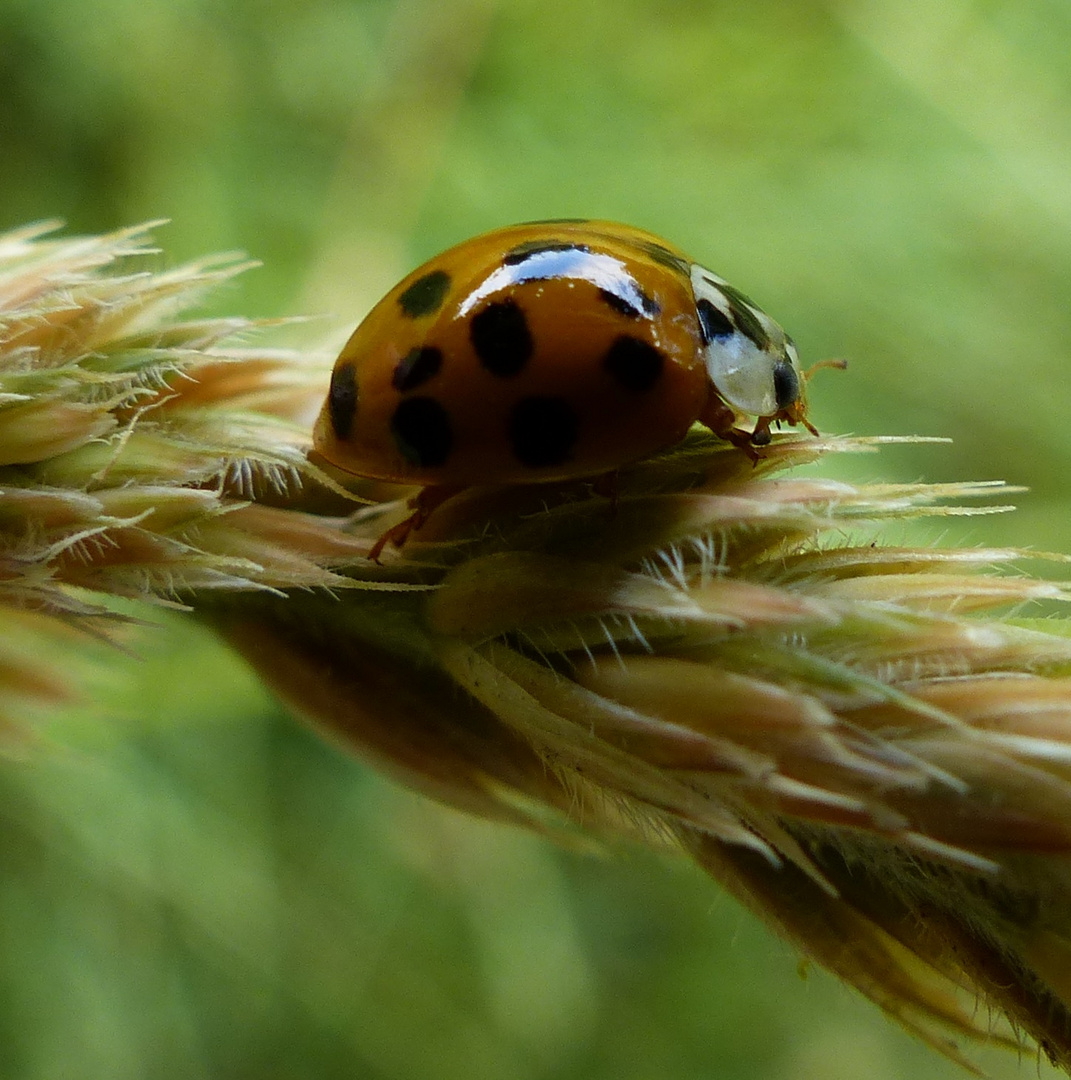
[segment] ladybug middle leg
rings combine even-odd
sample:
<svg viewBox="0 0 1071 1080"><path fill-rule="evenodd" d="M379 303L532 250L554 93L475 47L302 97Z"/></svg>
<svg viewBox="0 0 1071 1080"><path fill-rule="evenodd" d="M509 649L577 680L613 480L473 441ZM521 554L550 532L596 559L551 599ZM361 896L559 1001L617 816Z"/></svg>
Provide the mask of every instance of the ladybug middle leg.
<svg viewBox="0 0 1071 1080"><path fill-rule="evenodd" d="M430 485L423 488L407 504L414 511L410 515L384 532L376 541L368 554L368 558L378 563L382 552L388 543L397 549L402 547L412 532L416 531L424 525L434 510L463 489L464 485Z"/></svg>

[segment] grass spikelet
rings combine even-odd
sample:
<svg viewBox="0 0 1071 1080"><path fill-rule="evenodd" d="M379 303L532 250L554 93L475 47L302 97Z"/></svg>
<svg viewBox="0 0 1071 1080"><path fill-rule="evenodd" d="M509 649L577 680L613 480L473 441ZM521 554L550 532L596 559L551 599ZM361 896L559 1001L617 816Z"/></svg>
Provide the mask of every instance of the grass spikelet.
<svg viewBox="0 0 1071 1080"><path fill-rule="evenodd" d="M256 326L245 319L184 320L190 302L247 264L230 259L150 272L145 229L81 239L53 240L42 227L0 237L0 721L9 723L68 692L18 644L41 632L99 625L115 596L184 606L216 626L299 713L407 783L457 807L542 829L581 827L684 852L798 946L940 1051L966 1064L964 1040L1032 1041L1056 1064L1071 1072L1071 637L1066 624L1007 617L1030 603L1066 601L1065 586L1023 574L1017 550L894 546L872 541L884 524L998 511L1008 489L988 483L855 485L802 474L797 467L836 453L873 453L886 439L777 437L758 462L698 431L672 451L621 470L615 507L585 483L469 489L439 507L401 550L366 559L377 537L408 514L404 495L364 506L309 462L308 416L326 387L327 365L296 353L238 345Z"/></svg>

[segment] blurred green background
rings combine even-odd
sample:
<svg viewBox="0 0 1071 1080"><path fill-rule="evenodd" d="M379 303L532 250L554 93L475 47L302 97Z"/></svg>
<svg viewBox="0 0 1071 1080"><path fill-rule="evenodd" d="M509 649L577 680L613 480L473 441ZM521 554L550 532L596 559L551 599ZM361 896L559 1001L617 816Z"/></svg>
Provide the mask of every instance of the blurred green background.
<svg viewBox="0 0 1071 1080"><path fill-rule="evenodd" d="M214 310L253 314L326 313L323 334L341 336L399 275L442 247L499 224L550 216L614 217L661 233L754 296L795 336L806 359L848 356L852 368L814 383L812 418L825 431L952 436L953 445L902 448L821 467L855 477L1006 480L1031 487L1016 513L948 531L955 539L1071 550L1071 435L1071 7L1063 0L784 0L780 2L577 0L0 0L0 226L55 216L84 232L169 216L157 233L169 261L240 247L265 263L214 300ZM15 1080L158 1077L569 1080L573 1078L890 1078L959 1076L819 972L799 980L796 957L692 869L630 851L599 859L465 819L400 791L294 724L211 638L176 620L139 640L140 660L105 656L87 708L57 719L41 744L0 765L0 1078ZM993 1075L1035 1076L1035 1062L994 1059Z"/></svg>

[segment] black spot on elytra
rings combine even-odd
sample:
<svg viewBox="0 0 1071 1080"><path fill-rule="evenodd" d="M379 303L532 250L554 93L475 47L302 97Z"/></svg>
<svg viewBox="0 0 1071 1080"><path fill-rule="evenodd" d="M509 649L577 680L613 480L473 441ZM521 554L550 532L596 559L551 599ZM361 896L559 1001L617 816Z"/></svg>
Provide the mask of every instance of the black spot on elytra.
<svg viewBox="0 0 1071 1080"><path fill-rule="evenodd" d="M416 280L398 296L398 303L404 315L413 319L432 314L437 311L442 304L452 282L448 273L440 269L431 271Z"/></svg>
<svg viewBox="0 0 1071 1080"><path fill-rule="evenodd" d="M616 292L610 289L598 288L598 294L601 300L613 310L625 317L633 319L644 317L653 317L660 313L661 309L659 304L652 298L645 293L633 282L629 282L628 292Z"/></svg>
<svg viewBox="0 0 1071 1080"><path fill-rule="evenodd" d="M616 312L628 318L636 319L641 317L642 311L628 299L604 288L598 288L599 299Z"/></svg>
<svg viewBox="0 0 1071 1080"><path fill-rule="evenodd" d="M702 340L704 345L709 345L714 339L731 335L735 330L730 318L708 299L703 298L697 301L696 307L699 321Z"/></svg>
<svg viewBox="0 0 1071 1080"><path fill-rule="evenodd" d="M798 400L801 392L799 377L788 360L780 360L774 367L773 375L775 398L779 409L786 408Z"/></svg>
<svg viewBox="0 0 1071 1080"><path fill-rule="evenodd" d="M419 388L438 373L442 365L443 355L440 349L430 346L412 348L408 354L399 361L392 374L392 387L402 393Z"/></svg>
<svg viewBox="0 0 1071 1080"><path fill-rule="evenodd" d="M591 250L588 246L569 241L559 240L530 240L521 243L508 251L503 258L503 264L510 266L518 265L536 256L546 253L578 251L585 254Z"/></svg>
<svg viewBox="0 0 1071 1080"><path fill-rule="evenodd" d="M569 460L579 431L577 414L564 398L532 396L522 399L513 407L508 422L508 435L514 456L520 464L532 468L559 466Z"/></svg>
<svg viewBox="0 0 1071 1080"><path fill-rule="evenodd" d="M470 339L481 365L488 371L496 376L508 378L519 374L532 356L534 345L524 312L514 300L503 300L488 304L473 316L470 325Z"/></svg>
<svg viewBox="0 0 1071 1080"><path fill-rule="evenodd" d="M414 397L405 399L397 406L391 419L390 428L399 452L406 461L419 467L436 467L445 463L453 447L453 434L449 416L444 407L435 399L428 397Z"/></svg>
<svg viewBox="0 0 1071 1080"><path fill-rule="evenodd" d="M332 428L337 439L344 441L350 436L357 408L358 396L355 367L351 362L337 364L332 373L328 398L328 408Z"/></svg>
<svg viewBox="0 0 1071 1080"><path fill-rule="evenodd" d="M663 370L664 360L662 353L647 341L626 335L616 338L604 357L603 366L621 386L630 391L641 393L648 391L656 384Z"/></svg>

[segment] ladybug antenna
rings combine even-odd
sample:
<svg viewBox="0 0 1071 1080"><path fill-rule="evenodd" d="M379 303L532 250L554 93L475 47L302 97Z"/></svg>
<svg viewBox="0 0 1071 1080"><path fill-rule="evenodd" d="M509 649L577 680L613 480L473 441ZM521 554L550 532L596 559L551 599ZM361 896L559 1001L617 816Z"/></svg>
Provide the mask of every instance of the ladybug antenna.
<svg viewBox="0 0 1071 1080"><path fill-rule="evenodd" d="M805 384L809 382L818 371L827 368L834 368L840 370L846 369L848 364L846 359L827 359L814 363L802 373ZM809 422L801 409L798 421L792 421L802 423L813 436L819 437L819 431Z"/></svg>
<svg viewBox="0 0 1071 1080"><path fill-rule="evenodd" d="M805 370L803 374L805 382L809 382L813 377L817 371L827 368L834 368L840 370L847 369L848 363L846 359L826 359L815 363Z"/></svg>

